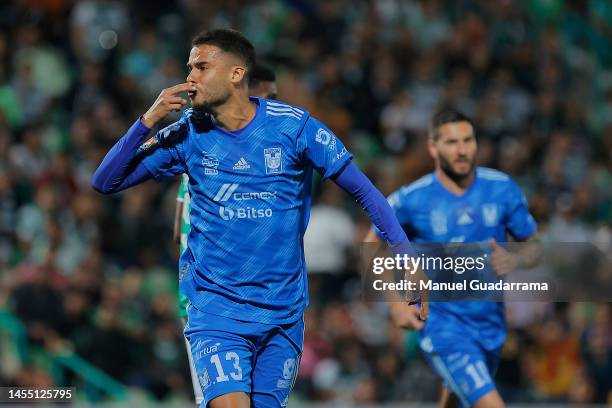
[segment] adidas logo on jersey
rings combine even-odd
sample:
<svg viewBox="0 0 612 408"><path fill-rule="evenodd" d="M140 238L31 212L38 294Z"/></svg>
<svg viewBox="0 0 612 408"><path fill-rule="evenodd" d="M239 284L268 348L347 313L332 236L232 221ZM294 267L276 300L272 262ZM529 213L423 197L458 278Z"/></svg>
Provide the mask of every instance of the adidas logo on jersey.
<svg viewBox="0 0 612 408"><path fill-rule="evenodd" d="M473 219L471 218L467 212L463 212L459 217L457 223L459 225L466 225L471 224L473 223Z"/></svg>
<svg viewBox="0 0 612 408"><path fill-rule="evenodd" d="M246 160L242 157L234 164L233 169L236 170L245 170L250 168L250 166Z"/></svg>

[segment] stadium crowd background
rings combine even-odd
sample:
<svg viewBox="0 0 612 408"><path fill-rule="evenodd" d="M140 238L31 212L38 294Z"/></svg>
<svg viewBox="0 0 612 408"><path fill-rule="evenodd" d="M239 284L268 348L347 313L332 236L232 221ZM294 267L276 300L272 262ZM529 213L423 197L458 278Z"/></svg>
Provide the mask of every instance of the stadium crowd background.
<svg viewBox="0 0 612 408"><path fill-rule="evenodd" d="M176 314L176 245L170 237L178 182L147 183L114 197L102 197L90 188L90 176L111 144L147 109L162 88L184 81L190 37L200 29L231 26L244 32L257 48L259 59L276 70L281 99L307 108L340 136L385 195L433 168L425 149L425 134L431 114L442 105L456 106L478 123L479 163L510 173L524 189L545 241L594 241L609 253L612 249L612 5L608 0L469 1L465 0L283 1L20 0L0 3L0 310L12 312L26 325L29 345L41 355L74 352L147 399L165 401L191 401L186 354ZM319 185L306 241L313 300L306 316L306 341L293 400L375 402L436 400L438 382L419 356L414 335L392 328L383 305L360 303L355 251L370 225L365 215L330 182ZM507 305L510 331L497 379L502 394L508 402L612 402L612 309L610 304L513 304ZM0 347L0 385L42 385L57 382L54 372L34 358L21 362L9 347ZM66 376L62 385L79 385L77 376Z"/></svg>

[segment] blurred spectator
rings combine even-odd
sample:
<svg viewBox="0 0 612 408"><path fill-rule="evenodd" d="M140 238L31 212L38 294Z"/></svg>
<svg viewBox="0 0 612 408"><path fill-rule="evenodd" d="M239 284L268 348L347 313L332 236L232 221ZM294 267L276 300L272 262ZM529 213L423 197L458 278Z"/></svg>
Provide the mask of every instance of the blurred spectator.
<svg viewBox="0 0 612 408"><path fill-rule="evenodd" d="M304 237L304 246L306 257L306 265L310 274L309 281L311 292L315 300L326 302L333 299L340 300L341 290L346 277L347 256L354 242L354 228L353 221L343 209L342 205L344 197L342 191L336 186L330 183L324 183L322 187L322 192L319 202L312 207L307 231Z"/></svg>

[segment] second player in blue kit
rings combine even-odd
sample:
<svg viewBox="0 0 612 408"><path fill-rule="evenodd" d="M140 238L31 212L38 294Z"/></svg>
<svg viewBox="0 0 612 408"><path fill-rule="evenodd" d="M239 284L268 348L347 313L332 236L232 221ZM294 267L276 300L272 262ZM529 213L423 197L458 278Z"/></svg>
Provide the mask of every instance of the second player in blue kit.
<svg viewBox="0 0 612 408"><path fill-rule="evenodd" d="M517 185L508 175L493 169L474 166L477 147L472 121L460 113L448 109L434 116L429 142L429 150L436 163L436 170L391 194L388 199L409 238L416 243L483 243L491 248L492 268L502 276L523 263L530 263L529 256L513 255L497 243L506 242L508 235L518 241L530 240L536 232L536 224L528 209L526 199ZM426 324L415 319L407 325L420 330L420 346L435 372L442 378L447 389L442 402L443 406L455 406L457 402L462 406L501 407L503 402L497 392L493 379L501 354L506 334L503 302L464 301L460 302L430 302L429 307L430 313ZM391 306L397 309L406 308L397 314L405 313L411 306L397 304ZM376 234L370 233L369 240L374 242Z"/></svg>
<svg viewBox="0 0 612 408"><path fill-rule="evenodd" d="M179 267L181 291L189 297L188 318L185 334L190 343L199 381L204 394L204 407L285 407L297 373L303 342L303 312L309 301L303 247L303 236L308 223L313 170L332 180L356 199L393 248L406 248L407 238L386 200L351 161L352 156L332 131L302 108L270 100L248 97L247 75L256 62L253 47L240 33L230 30L214 30L195 37L189 58L187 83L163 90L156 102L111 149L94 175L93 187L104 193L114 193L151 178L159 179L186 173L189 177L191 231ZM178 95L188 91L193 108L184 112L180 120L160 131L145 144L150 129L171 111L182 109L187 102Z"/></svg>

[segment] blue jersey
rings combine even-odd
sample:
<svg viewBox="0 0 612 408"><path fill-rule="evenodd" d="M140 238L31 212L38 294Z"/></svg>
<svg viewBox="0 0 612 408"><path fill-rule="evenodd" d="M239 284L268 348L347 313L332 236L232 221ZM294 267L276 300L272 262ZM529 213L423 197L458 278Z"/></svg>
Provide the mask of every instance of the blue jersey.
<svg viewBox="0 0 612 408"><path fill-rule="evenodd" d="M155 179L187 173L189 178L191 232L188 237L188 247L181 257L179 267L180 287L195 307L208 313L245 321L264 323L288 323L298 320L308 303L307 281L303 248L303 236L308 222L312 173L314 168L326 178L336 175L347 165L352 156L328 128L303 109L267 99L250 98L256 106L256 114L249 124L237 131L228 131L217 126L210 115L201 116L188 109L179 121L157 133L161 145L144 159L143 163Z"/></svg>
<svg viewBox="0 0 612 408"><path fill-rule="evenodd" d="M509 233L517 240L525 240L536 232L536 224L528 209L526 199L519 188L507 174L488 168L477 167L474 182L462 196L456 196L443 187L435 173L431 173L391 194L388 199L407 235L413 242L434 242L439 243L462 242L486 242L493 237L498 242L505 242ZM505 325L503 304L492 302L431 302L430 313L426 328L434 330L456 322L462 324L476 336L489 343L490 348L498 347L505 339Z"/></svg>

